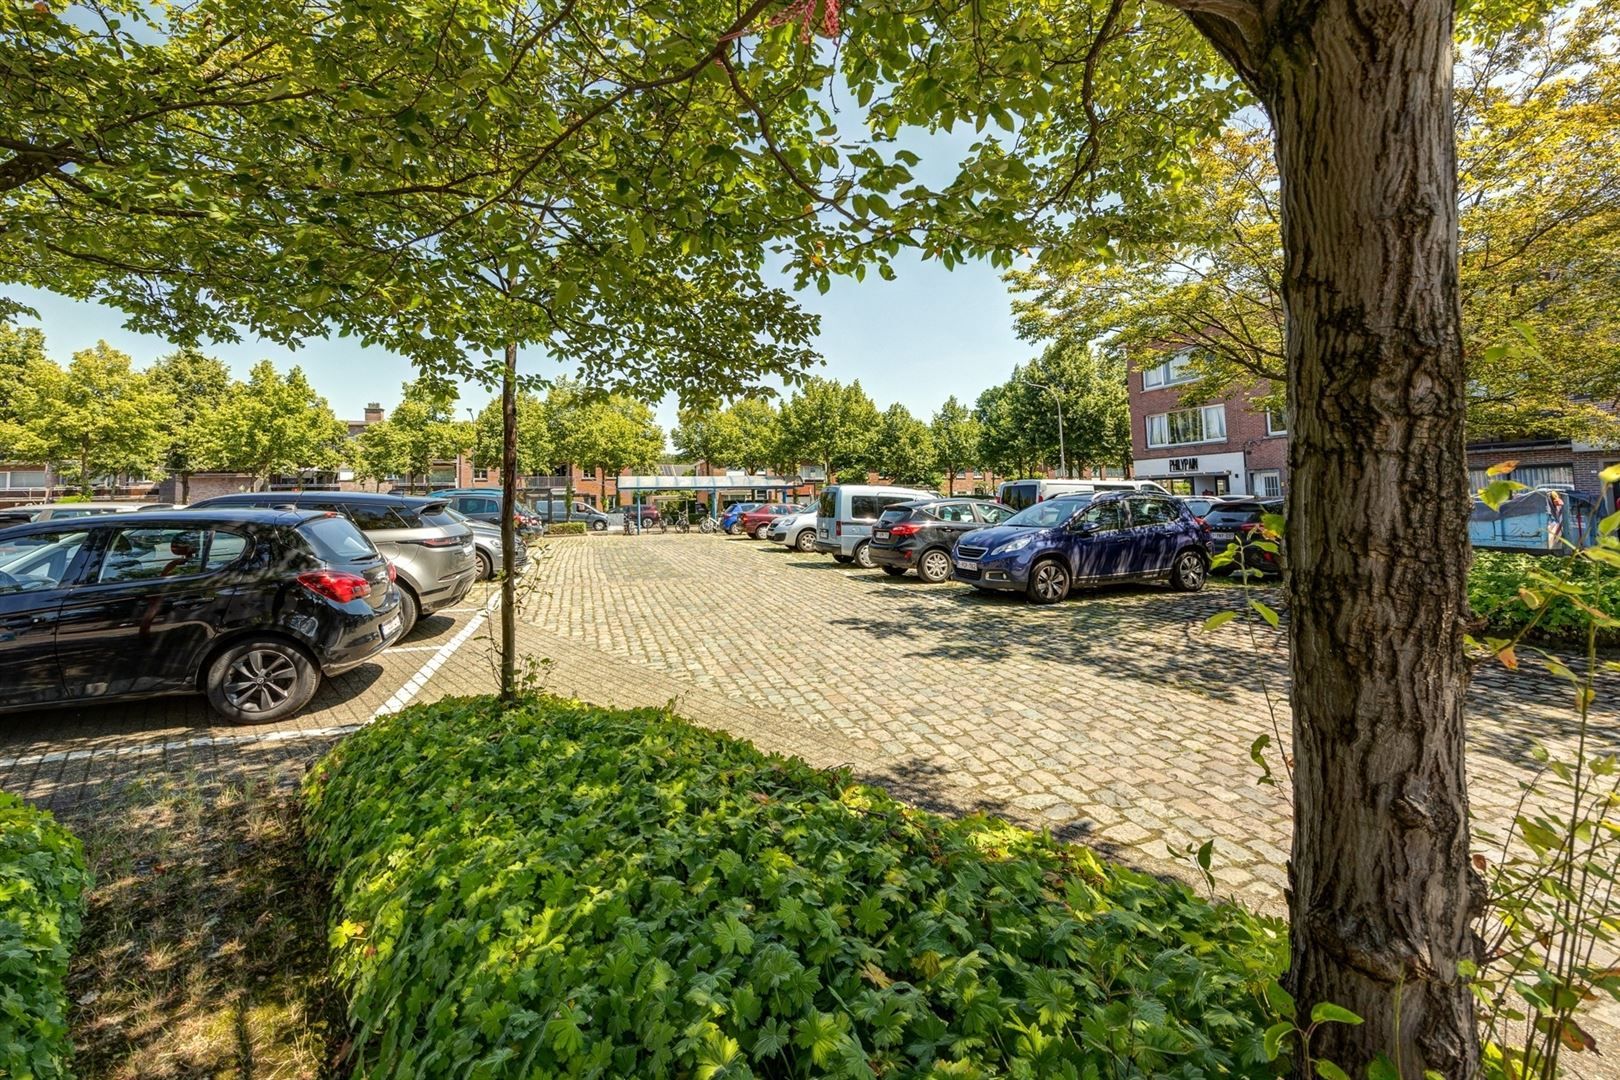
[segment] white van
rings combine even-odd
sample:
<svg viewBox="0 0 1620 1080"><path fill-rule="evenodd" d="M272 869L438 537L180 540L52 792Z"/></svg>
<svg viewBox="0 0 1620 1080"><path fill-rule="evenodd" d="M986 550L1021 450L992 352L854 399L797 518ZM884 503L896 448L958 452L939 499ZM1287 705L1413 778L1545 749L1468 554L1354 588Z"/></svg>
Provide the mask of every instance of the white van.
<svg viewBox="0 0 1620 1080"><path fill-rule="evenodd" d="M998 489L998 501L1020 511L1032 505L1061 495L1090 494L1105 491L1132 491L1166 495L1170 494L1164 487L1151 480L1117 479L1089 479L1075 480L1053 479L1027 479L1003 482Z"/></svg>
<svg viewBox="0 0 1620 1080"><path fill-rule="evenodd" d="M887 506L915 500L938 498L938 493L914 488L864 485L829 485L821 494L817 506L815 551L832 554L838 562L855 564L868 569L874 565L869 554L869 542L873 525Z"/></svg>

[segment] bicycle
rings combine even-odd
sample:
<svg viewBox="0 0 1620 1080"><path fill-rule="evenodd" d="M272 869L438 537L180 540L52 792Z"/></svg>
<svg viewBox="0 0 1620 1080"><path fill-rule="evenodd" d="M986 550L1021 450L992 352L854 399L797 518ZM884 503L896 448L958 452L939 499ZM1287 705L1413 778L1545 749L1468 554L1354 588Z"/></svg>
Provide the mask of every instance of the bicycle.
<svg viewBox="0 0 1620 1080"><path fill-rule="evenodd" d="M711 534L720 530L720 521L717 517L709 516L704 519L700 525L700 532L707 534Z"/></svg>
<svg viewBox="0 0 1620 1080"><path fill-rule="evenodd" d="M686 515L679 511L671 511L669 514L665 515L663 520L669 525L674 527L678 533L688 533L690 528Z"/></svg>

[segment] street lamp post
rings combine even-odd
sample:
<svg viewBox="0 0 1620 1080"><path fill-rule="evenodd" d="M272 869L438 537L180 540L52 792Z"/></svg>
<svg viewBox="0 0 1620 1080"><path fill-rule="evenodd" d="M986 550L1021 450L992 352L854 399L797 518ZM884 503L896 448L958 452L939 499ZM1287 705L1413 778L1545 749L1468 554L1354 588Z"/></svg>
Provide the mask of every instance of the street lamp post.
<svg viewBox="0 0 1620 1080"><path fill-rule="evenodd" d="M1057 413L1060 459L1060 472L1066 479L1067 475L1066 454L1061 396L1055 388L1049 385L1035 382L1026 378L1022 380L1027 384L1036 388L1045 390L1052 394L1057 407Z"/></svg>

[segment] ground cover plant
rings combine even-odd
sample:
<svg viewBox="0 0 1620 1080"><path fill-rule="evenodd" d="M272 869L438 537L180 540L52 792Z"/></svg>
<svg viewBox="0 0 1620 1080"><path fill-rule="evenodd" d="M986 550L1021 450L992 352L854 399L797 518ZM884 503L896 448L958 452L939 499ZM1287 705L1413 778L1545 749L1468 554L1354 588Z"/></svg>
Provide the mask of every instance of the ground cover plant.
<svg viewBox="0 0 1620 1080"><path fill-rule="evenodd" d="M492 699L449 699L384 719L346 739L310 773L305 789L313 858L333 874L335 973L349 1000L356 1076L847 1076L1273 1076L1264 1033L1290 1009L1275 981L1287 959L1282 924L1197 899L1186 888L1104 863L1093 854L983 816L952 820L908 807L838 771L818 771L654 710L621 712L536 696L505 708Z"/></svg>
<svg viewBox="0 0 1620 1080"><path fill-rule="evenodd" d="M1534 624L1529 637L1550 642L1583 643L1592 617L1576 600L1604 611L1620 611L1620 565L1588 558L1570 559L1508 552L1476 551L1468 579L1469 605L1475 614L1486 622L1483 633L1498 637L1513 637ZM1579 596L1557 591L1547 592L1545 605L1531 606L1526 600L1546 579L1566 576ZM1599 645L1620 645L1620 630L1600 625L1597 635Z"/></svg>
<svg viewBox="0 0 1620 1080"><path fill-rule="evenodd" d="M49 814L29 806L13 795L0 792L0 1076L27 1077L43 1080L71 1076L65 978L74 944L79 935L86 891L90 881L79 841Z"/></svg>

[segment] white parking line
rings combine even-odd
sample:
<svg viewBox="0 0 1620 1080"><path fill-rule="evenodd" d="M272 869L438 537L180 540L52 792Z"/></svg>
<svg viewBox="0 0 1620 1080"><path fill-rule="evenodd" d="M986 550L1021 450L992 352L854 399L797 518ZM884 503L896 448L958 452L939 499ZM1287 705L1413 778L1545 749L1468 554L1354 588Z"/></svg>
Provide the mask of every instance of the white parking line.
<svg viewBox="0 0 1620 1080"><path fill-rule="evenodd" d="M477 612L467 624L437 650L412 677L373 713L371 719L397 712L411 702L427 682L484 623L489 613L500 603L500 592L495 592L481 608L464 609Z"/></svg>
<svg viewBox="0 0 1620 1080"><path fill-rule="evenodd" d="M349 734L359 729L362 724L345 724L326 727L228 736L201 736L153 744L138 744L94 747L90 749L51 752L0 759L0 769L39 764L117 757L136 757L204 747L234 746L260 742L296 741L327 738ZM499 602L500 595L497 591L482 608L462 609L478 613L455 636L441 646L395 647L389 652L430 651L435 653L408 681L371 715L371 720L398 711L415 698L430 677L450 659L460 647L476 633Z"/></svg>

